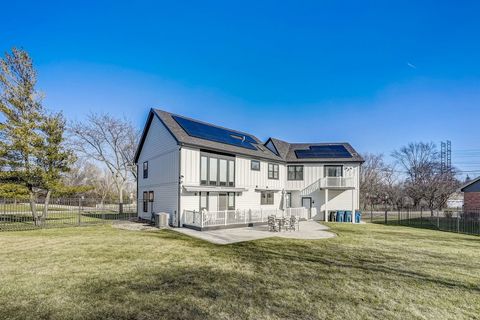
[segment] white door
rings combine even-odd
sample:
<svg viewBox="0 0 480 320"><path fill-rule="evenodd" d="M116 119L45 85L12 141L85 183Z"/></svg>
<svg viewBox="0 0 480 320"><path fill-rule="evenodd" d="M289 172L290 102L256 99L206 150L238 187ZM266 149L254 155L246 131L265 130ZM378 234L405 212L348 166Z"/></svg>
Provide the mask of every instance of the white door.
<svg viewBox="0 0 480 320"><path fill-rule="evenodd" d="M308 210L308 219L311 219L311 212L312 202L312 198L308 197L302 197L302 207L307 208Z"/></svg>

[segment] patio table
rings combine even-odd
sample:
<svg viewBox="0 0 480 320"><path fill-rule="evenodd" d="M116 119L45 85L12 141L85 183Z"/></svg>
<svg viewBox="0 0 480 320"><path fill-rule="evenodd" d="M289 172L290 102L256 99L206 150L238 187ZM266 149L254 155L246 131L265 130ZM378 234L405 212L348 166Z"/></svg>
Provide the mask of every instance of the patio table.
<svg viewBox="0 0 480 320"><path fill-rule="evenodd" d="M278 231L281 232L283 227L285 226L285 222L286 222L284 217L280 218L275 218L275 221L278 226Z"/></svg>

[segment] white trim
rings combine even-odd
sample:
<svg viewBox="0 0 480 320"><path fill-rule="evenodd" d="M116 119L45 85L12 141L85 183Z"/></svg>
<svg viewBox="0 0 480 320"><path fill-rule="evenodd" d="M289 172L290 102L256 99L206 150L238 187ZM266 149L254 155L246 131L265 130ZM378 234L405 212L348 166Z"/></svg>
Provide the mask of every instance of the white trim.
<svg viewBox="0 0 480 320"><path fill-rule="evenodd" d="M230 187L224 186L226 187L214 186L185 186L184 184L183 188L188 192L239 192L248 191L248 189L244 188L234 187Z"/></svg>

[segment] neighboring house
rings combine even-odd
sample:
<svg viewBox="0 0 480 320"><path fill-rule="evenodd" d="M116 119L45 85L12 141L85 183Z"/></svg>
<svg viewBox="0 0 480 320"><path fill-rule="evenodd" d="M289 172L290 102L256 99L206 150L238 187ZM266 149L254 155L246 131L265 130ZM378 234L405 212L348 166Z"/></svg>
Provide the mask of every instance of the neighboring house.
<svg viewBox="0 0 480 320"><path fill-rule="evenodd" d="M249 212L253 210L284 210L288 208L312 208L310 218L326 220L330 211L341 210L356 211L359 207L359 171L363 158L347 143L290 143L272 138L263 143L253 135L213 125L155 109L151 109L135 157L138 170L138 203L139 217L151 220L153 212L165 212L170 214L170 221L173 226L182 226L187 212L218 212L230 210Z"/></svg>
<svg viewBox="0 0 480 320"><path fill-rule="evenodd" d="M467 183L460 189L464 194L464 209L465 211L472 210L479 210L480 208L480 177L476 177L478 178L472 180Z"/></svg>
<svg viewBox="0 0 480 320"><path fill-rule="evenodd" d="M464 202L463 198L463 194L460 192L454 192L447 200L447 204L446 202L447 208L453 208L451 209L459 208L463 208Z"/></svg>

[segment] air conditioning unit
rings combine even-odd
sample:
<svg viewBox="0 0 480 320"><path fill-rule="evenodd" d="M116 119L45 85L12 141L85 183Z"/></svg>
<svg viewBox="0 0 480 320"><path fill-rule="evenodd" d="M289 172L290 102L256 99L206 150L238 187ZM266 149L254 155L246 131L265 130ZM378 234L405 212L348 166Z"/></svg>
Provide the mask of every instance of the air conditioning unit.
<svg viewBox="0 0 480 320"><path fill-rule="evenodd" d="M154 215L155 223L155 227L159 228L163 228L168 227L169 214L167 213L161 212L163 213L155 213Z"/></svg>

